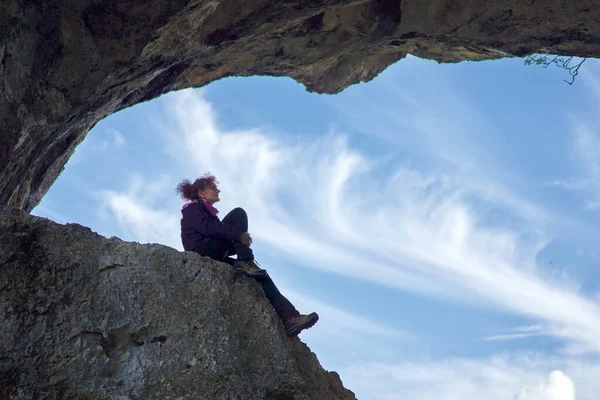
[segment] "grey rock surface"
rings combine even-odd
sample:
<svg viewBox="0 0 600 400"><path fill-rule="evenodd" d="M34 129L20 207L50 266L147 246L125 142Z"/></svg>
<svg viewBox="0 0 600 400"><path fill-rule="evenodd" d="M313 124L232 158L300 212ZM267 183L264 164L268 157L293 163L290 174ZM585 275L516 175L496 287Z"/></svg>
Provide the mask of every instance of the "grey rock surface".
<svg viewBox="0 0 600 400"><path fill-rule="evenodd" d="M22 400L43 399L209 399L346 400L355 399L353 392L344 388L338 374L323 369L315 356L300 339L286 337L282 324L266 299L259 285L251 279L237 274L226 264L213 261L190 252L181 252L163 245L130 243L114 238L107 239L78 224L61 225L12 207L0 207L0 399Z"/></svg>

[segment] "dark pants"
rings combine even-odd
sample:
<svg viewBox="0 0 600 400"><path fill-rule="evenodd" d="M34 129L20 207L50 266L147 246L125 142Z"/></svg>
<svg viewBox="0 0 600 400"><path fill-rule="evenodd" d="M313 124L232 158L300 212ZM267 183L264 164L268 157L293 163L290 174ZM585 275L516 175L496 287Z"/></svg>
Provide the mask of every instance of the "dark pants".
<svg viewBox="0 0 600 400"><path fill-rule="evenodd" d="M223 261L228 256L237 255L238 260L253 260L254 258L252 250L247 246L240 242L234 242L226 240L209 238L201 245L200 253L213 259ZM240 207L234 209L223 218L222 223L233 226L244 232L248 232L248 220L246 212Z"/></svg>
<svg viewBox="0 0 600 400"><path fill-rule="evenodd" d="M200 247L200 254L216 260L228 262L228 256L237 255L238 260L253 260L254 256L252 250L247 246L240 242L236 242L220 239L208 238ZM264 277L255 278L262 286L266 296L282 320L285 321L292 317L299 315L299 313L290 301L282 295L272 280L268 275ZM248 232L248 220L246 212L241 208L235 208L223 218L222 223L231 225L244 232Z"/></svg>

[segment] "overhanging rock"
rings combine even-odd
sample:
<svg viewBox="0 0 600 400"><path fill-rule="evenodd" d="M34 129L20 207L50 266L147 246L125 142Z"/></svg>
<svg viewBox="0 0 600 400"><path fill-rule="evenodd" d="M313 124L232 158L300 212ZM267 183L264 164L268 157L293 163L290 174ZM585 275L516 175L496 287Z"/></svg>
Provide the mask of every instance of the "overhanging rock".
<svg viewBox="0 0 600 400"><path fill-rule="evenodd" d="M95 123L113 112L172 90L202 86L222 77L260 75L289 76L304 84L311 91L335 93L354 83L370 80L389 65L409 54L445 62L492 59L541 52L598 58L600 50L600 6L589 0L502 1L474 0L346 0L295 1L247 0L242 1L160 0L135 1L119 0L49 0L43 1L1 0L0 5L0 205L12 205L28 211L33 209L59 174L76 147Z"/></svg>

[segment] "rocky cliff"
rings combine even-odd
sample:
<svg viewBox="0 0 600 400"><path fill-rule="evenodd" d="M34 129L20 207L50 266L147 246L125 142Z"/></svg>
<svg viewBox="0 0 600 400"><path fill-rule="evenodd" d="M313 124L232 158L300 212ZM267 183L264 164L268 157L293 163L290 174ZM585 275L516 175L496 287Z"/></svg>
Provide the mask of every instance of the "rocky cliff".
<svg viewBox="0 0 600 400"><path fill-rule="evenodd" d="M237 274L228 265L203 258L194 253L180 252L162 245L144 245L124 242L116 238L107 239L78 224L61 225L10 207L0 207L0 398L13 400L52 399L194 399L355 400L353 393L343 387L338 374L324 370L311 350L297 338L287 338L281 324L256 281Z"/></svg>
<svg viewBox="0 0 600 400"><path fill-rule="evenodd" d="M389 65L409 54L445 62L492 59L538 52L595 57L600 55L600 8L591 0L556 0L534 1L506 0L314 0L307 1L235 0L34 0L1 0L0 5L0 205L13 205L29 211L36 205L59 174L75 148L98 120L120 109L155 97L170 90L203 85L222 77L258 75L289 76L305 84L309 90L333 93L359 81L368 81Z"/></svg>

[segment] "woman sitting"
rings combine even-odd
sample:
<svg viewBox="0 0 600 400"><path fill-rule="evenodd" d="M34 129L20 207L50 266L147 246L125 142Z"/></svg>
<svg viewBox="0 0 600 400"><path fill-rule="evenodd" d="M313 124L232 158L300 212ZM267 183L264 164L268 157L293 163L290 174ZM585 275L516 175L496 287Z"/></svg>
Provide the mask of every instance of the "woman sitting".
<svg viewBox="0 0 600 400"><path fill-rule="evenodd" d="M248 218L246 212L241 208L236 208L226 215L222 221L217 217L218 211L213 205L220 200L215 176L205 175L192 183L188 180L183 180L176 189L183 199L190 201L182 207L181 232L181 237L183 245L185 251L193 251L216 260L227 262L232 265L238 271L257 280L262 286L266 296L284 323L286 334L290 336L297 336L302 330L312 327L318 320L318 316L315 312L307 315L300 314L288 299L281 294L265 270L255 262L253 253L250 247L252 239L248 231ZM231 255L237 255L237 259L230 258Z"/></svg>

